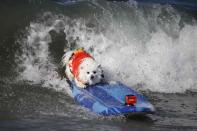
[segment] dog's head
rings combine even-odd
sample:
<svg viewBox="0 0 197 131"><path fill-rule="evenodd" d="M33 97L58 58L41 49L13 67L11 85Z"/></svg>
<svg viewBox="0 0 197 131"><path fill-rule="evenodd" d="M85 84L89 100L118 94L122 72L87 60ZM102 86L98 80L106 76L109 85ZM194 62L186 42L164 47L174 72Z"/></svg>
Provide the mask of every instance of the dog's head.
<svg viewBox="0 0 197 131"><path fill-rule="evenodd" d="M83 60L79 66L78 71L79 74L78 77L86 86L91 85L97 84L98 83L102 81L103 79L104 81L104 74L102 69L101 66L96 63L95 60L94 60L91 58L87 58L83 59Z"/></svg>

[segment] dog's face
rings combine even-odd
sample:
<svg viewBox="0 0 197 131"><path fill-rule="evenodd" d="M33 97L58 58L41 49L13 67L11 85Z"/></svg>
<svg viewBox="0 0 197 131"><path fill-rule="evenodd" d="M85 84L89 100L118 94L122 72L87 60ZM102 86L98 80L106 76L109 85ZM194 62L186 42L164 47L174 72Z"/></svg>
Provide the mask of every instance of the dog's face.
<svg viewBox="0 0 197 131"><path fill-rule="evenodd" d="M100 82L104 79L104 76L103 71L100 65L97 64L94 60L90 58L85 58L87 59L84 59L81 63L79 67L79 71L78 69L79 73L78 78L85 83L86 86L91 85L93 85Z"/></svg>

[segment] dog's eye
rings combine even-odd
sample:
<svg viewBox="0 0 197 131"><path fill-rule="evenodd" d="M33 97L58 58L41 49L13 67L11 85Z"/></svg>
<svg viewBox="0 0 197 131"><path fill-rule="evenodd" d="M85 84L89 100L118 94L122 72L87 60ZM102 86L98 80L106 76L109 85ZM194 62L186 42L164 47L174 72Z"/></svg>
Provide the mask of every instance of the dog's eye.
<svg viewBox="0 0 197 131"><path fill-rule="evenodd" d="M94 71L92 72L95 74L98 72Z"/></svg>
<svg viewBox="0 0 197 131"><path fill-rule="evenodd" d="M86 73L89 74L89 72Z"/></svg>

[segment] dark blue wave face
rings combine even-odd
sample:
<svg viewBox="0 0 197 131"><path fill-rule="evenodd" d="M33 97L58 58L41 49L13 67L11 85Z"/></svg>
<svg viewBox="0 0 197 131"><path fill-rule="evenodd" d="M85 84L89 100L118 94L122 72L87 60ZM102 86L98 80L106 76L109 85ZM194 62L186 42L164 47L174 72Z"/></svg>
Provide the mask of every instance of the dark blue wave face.
<svg viewBox="0 0 197 131"><path fill-rule="evenodd" d="M197 0L134 0L137 1L140 5L141 3L146 4L168 4L176 7L183 8L189 10L196 10L197 12ZM61 4L68 4L78 1L76 0L52 0ZM110 1L123 2L121 1L125 2L130 0L105 0L108 1Z"/></svg>
<svg viewBox="0 0 197 131"><path fill-rule="evenodd" d="M195 0L136 0L137 2L142 3L155 3L164 4L168 4L179 7L191 10L197 10L197 1Z"/></svg>

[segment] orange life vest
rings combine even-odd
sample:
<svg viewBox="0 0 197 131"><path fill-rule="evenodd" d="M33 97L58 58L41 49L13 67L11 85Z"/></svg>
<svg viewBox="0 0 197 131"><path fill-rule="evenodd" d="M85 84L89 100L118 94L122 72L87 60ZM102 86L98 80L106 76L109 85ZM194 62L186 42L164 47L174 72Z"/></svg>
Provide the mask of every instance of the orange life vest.
<svg viewBox="0 0 197 131"><path fill-rule="evenodd" d="M75 51L72 55L69 62L69 66L72 73L74 77L78 79L80 81L78 78L79 73L78 70L79 66L83 60L83 59L87 58L91 58L93 57L89 55L91 54L89 54L83 50L81 49L79 49Z"/></svg>

